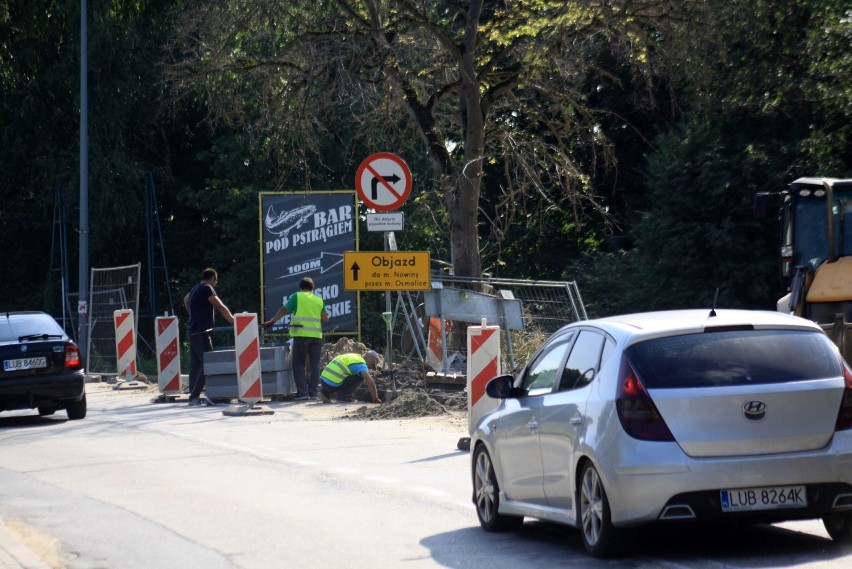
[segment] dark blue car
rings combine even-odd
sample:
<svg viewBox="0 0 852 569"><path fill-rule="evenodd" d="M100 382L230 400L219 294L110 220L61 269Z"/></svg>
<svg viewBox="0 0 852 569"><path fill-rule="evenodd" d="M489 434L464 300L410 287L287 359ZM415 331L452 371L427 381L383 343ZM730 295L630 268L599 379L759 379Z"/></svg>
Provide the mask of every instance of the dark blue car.
<svg viewBox="0 0 852 569"><path fill-rule="evenodd" d="M65 409L70 420L85 419L87 408L85 389L85 376L80 350L54 318L44 312L0 312L0 360L2 367L0 374L0 412L24 409L37 409L40 416L50 415L60 409Z"/></svg>

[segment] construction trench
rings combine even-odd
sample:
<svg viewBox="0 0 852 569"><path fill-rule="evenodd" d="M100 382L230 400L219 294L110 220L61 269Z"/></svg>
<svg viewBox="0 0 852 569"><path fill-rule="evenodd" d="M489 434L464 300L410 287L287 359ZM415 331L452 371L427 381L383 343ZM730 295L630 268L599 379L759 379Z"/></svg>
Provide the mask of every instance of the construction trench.
<svg viewBox="0 0 852 569"><path fill-rule="evenodd" d="M437 385L428 381L432 368L427 364L409 360L393 363L393 370L389 369L381 356L378 368L372 375L383 404L373 405L366 385L362 383L355 393L356 399L366 405L355 414L360 418L399 418L440 415L453 411L467 411L467 397L464 382ZM275 346L265 346L261 348L263 398L282 402L292 399L295 393L287 343ZM226 403L238 397L233 350L219 350L205 354L206 396L215 403ZM323 366L340 353L363 353L370 348L361 343L345 337L323 345L321 360Z"/></svg>

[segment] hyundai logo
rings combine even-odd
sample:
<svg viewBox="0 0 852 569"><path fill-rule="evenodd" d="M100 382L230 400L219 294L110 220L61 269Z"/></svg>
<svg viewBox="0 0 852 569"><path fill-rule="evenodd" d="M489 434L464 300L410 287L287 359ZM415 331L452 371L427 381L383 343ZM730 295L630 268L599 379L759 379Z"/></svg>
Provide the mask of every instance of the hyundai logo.
<svg viewBox="0 0 852 569"><path fill-rule="evenodd" d="M766 404L761 401L748 401L743 406L743 413L745 418L751 421L759 421L764 419L766 414Z"/></svg>

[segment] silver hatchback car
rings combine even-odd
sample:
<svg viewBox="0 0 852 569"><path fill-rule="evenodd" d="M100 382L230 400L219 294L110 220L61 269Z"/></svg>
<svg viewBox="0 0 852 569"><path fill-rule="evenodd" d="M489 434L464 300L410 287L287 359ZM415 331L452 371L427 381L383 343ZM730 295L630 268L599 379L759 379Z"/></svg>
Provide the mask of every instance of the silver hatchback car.
<svg viewBox="0 0 852 569"><path fill-rule="evenodd" d="M471 434L473 496L481 526L490 532L517 528L527 516L578 527L588 553L602 558L620 553L632 527L651 523L701 521L745 523L821 518L834 541L852 542L852 372L825 334L811 321L775 312L732 310L685 310L618 316L569 324L550 337L517 377L499 375L487 384L486 393L500 402L474 422Z"/></svg>

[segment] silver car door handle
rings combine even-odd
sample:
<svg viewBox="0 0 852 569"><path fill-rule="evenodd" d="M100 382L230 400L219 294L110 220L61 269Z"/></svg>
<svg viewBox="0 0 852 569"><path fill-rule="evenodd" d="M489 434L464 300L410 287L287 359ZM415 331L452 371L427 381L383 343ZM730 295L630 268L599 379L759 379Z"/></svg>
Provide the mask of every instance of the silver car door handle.
<svg viewBox="0 0 852 569"><path fill-rule="evenodd" d="M536 420L532 420L528 422L528 428L532 430L534 430L538 428L539 424Z"/></svg>
<svg viewBox="0 0 852 569"><path fill-rule="evenodd" d="M578 425L582 424L584 418L577 416L574 417L570 418L569 423L572 425Z"/></svg>

